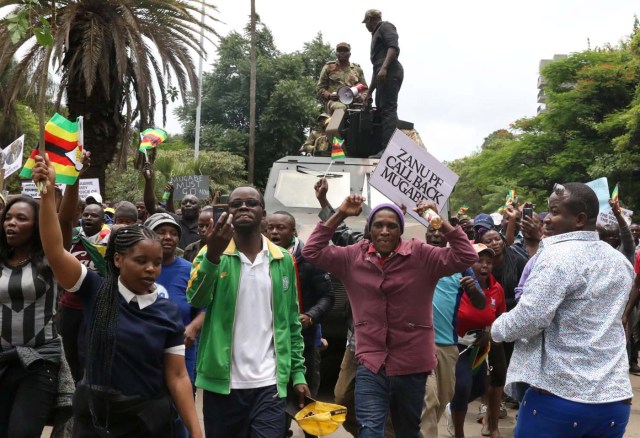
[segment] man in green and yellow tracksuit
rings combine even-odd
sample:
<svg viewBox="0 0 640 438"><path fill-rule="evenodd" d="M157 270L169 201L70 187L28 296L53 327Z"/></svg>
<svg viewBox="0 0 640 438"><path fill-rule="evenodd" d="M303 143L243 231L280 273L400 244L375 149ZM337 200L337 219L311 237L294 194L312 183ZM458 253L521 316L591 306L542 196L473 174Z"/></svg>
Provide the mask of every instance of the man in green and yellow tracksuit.
<svg viewBox="0 0 640 438"><path fill-rule="evenodd" d="M265 215L263 196L253 187L239 187L229 195L229 213L224 213L216 224L211 223L207 231L206 244L195 259L187 294L190 303L197 308L206 307L206 316L201 332L197 363L196 386L204 390L203 409L206 437L211 438L235 436L281 438L284 433L284 413L287 385L290 380L302 403L309 391L304 377L303 342L299 317L298 293L294 261L289 253L271 242L260 233L261 220Z"/></svg>

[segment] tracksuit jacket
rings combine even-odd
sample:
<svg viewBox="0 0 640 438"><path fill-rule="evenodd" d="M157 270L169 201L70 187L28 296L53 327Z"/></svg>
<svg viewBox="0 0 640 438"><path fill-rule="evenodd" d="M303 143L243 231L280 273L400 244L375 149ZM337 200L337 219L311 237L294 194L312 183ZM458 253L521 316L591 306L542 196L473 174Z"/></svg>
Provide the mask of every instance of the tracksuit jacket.
<svg viewBox="0 0 640 438"><path fill-rule="evenodd" d="M221 394L230 394L231 358L237 294L242 264L235 242L232 240L221 256L219 265L212 264L206 257L207 245L202 248L194 261L186 296L193 307L200 308L206 307L206 314L200 335L197 368L196 386L205 390ZM280 397L286 397L289 379L294 385L305 384L303 351L304 347L299 318L299 308L295 269L292 257L287 251L275 245L267 239L272 290L273 325L276 360L277 388Z"/></svg>

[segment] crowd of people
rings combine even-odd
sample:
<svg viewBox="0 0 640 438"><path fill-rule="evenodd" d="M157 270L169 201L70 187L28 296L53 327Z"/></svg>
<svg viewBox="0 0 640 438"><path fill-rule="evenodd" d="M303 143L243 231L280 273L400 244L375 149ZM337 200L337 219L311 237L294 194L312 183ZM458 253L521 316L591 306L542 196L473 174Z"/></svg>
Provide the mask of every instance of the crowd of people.
<svg viewBox="0 0 640 438"><path fill-rule="evenodd" d="M450 435L462 438L469 402L481 398L482 434L496 438L508 404L519 407L515 437L622 437L629 419L632 394L628 372L637 373L637 343L640 258L636 255L640 226L627 224L616 202L610 201L618 226L595 226L600 204L594 192L582 183L557 184L549 198L547 212L533 212L530 205L507 204L499 224L490 214L459 214L427 228L424 239L403 239L406 207L381 203L370 210L364 230L349 229L345 219L363 214L364 197L353 193L334 209L327 200L329 181L320 178L308 195L317 197L321 220L304 243L297 234L296 218L287 211L268 212L261 192L249 186L233 189L226 203L204 206L195 196L184 197L176 214L172 202L158 203L154 195L152 167L144 167L145 199L136 205L124 200L106 209L98 193L79 200L78 185L69 186L60 199L54 190L55 170L46 157L37 157L32 177L46 184L39 201L20 195L1 200L0 259L0 437L39 437L46 424L54 424L54 436L203 437L194 402L197 387L202 390L205 437L286 437L290 421L285 413L288 403L301 408L319 393L323 319L334 305L332 279L342 282L350 302L349 336L335 390L335 402L347 407L345 429L355 437L438 437L438 422L444 414ZM421 201L411 208L418 214L437 207L432 202Z"/></svg>

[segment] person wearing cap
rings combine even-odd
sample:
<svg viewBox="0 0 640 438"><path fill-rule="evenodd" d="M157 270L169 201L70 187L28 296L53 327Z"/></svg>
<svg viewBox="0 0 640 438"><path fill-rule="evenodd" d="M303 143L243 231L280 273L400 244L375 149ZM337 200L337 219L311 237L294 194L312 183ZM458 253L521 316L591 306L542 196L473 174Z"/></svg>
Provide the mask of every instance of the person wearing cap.
<svg viewBox="0 0 640 438"><path fill-rule="evenodd" d="M359 363L356 374L355 406L360 438L383 437L386 420L390 411L395 435L403 437L418 437L420 432L420 419L424 401L427 376L436 366L432 308L432 300L436 283L442 277L463 271L477 261L478 256L460 227L453 228L447 221L443 222L442 229L450 245L446 248L437 248L415 239L408 241L401 239L404 228L404 215L395 204L381 204L372 209L367 221L371 237L346 247L330 246L329 243L336 229L347 217L360 215L365 199L359 195L349 195L327 221L317 225L303 250L303 256L310 262L322 269L329 271L344 284L351 304L356 337L356 356ZM418 203L414 211L421 215L427 208L438 209L433 202L423 200Z"/></svg>
<svg viewBox="0 0 640 438"><path fill-rule="evenodd" d="M375 103L381 114L382 126L382 146L386 146L397 126L398 118L397 114L398 96L404 77L403 67L398 60L400 50L398 40L398 34L395 26L389 22L383 21L381 11L374 9L370 9L365 14L363 22L368 30L372 35L370 57L373 67L373 72L369 94L370 98L376 90ZM380 157L382 150L376 157Z"/></svg>
<svg viewBox="0 0 640 438"><path fill-rule="evenodd" d="M473 247L479 258L472 266L473 273L483 290L486 300L486 306L479 308L475 306L466 294L461 297L457 315L456 330L458 337L457 348L459 353L457 362L455 366L455 392L446 410L448 431L455 437L464 437L464 421L469 402L474 400L484 394L487 389L487 368L486 361L480 359L487 354L490 337L489 332L491 325L506 309L503 289L492 275L493 263L495 253L491 248L483 244L474 244ZM497 417L495 423L489 423L489 435L494 438L499 436L497 425ZM463 277L460 281L462 286L467 290L474 282L471 277Z"/></svg>
<svg viewBox="0 0 640 438"><path fill-rule="evenodd" d="M192 306L207 308L198 354L196 386L203 389L203 418L207 438L217 438L259 436L269 438L282 438L285 431L285 411L288 383L292 384L301 409L304 405L304 397L310 395L305 375L296 271L292 254L274 244L261 234L262 219L266 216L263 196L254 187L244 186L232 191L228 198L229 213L223 213L217 223L208 225L206 243L194 261L187 295Z"/></svg>
<svg viewBox="0 0 640 438"><path fill-rule="evenodd" d="M347 106L338 100L337 92L340 88L345 86L350 87L360 84L368 86L363 71L359 64L350 62L351 50L351 45L345 42L341 42L336 45L336 53L337 59L326 63L322 68L316 88L318 96L325 104L326 108L326 112L331 116L336 109L342 109L346 110ZM354 101L362 103L366 100L367 93L365 92L355 97Z"/></svg>
<svg viewBox="0 0 640 438"><path fill-rule="evenodd" d="M91 192L85 199L85 203L86 205L97 204L101 206L102 208L102 197L99 193L95 192Z"/></svg>
<svg viewBox="0 0 640 438"><path fill-rule="evenodd" d="M309 134L305 142L300 148L299 152L311 155L320 156L330 156L331 151L329 146L329 142L326 135L326 127L330 121L330 117L327 113L322 113L316 119L317 123L315 127L311 129Z"/></svg>
<svg viewBox="0 0 640 438"><path fill-rule="evenodd" d="M190 379L193 385L195 380L195 365L197 346L196 338L199 334L204 318L204 314L201 309L193 308L187 301L186 292L192 266L190 262L176 255L177 245L180 239L182 231L180 226L169 213L155 213L146 220L144 225L156 232L161 242L163 252L162 271L156 281L164 290L159 290L159 295L168 298L178 306L185 329L185 360Z"/></svg>

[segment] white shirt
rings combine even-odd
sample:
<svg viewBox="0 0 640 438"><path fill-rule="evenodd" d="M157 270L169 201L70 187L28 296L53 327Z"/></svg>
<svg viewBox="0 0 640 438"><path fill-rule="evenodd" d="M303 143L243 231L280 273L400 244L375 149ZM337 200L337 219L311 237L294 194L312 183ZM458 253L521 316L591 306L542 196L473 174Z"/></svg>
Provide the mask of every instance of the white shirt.
<svg viewBox="0 0 640 438"><path fill-rule="evenodd" d="M231 364L231 389L247 389L264 387L276 384L276 359L274 347L273 313L272 306L272 285L269 267L269 252L264 236L262 249L257 255L253 263L241 252L240 257L242 264L236 302Z"/></svg>

